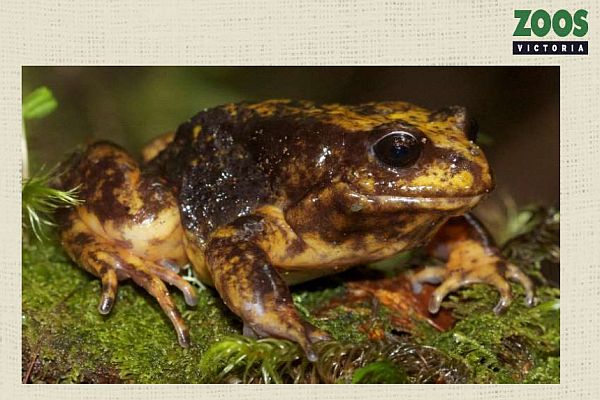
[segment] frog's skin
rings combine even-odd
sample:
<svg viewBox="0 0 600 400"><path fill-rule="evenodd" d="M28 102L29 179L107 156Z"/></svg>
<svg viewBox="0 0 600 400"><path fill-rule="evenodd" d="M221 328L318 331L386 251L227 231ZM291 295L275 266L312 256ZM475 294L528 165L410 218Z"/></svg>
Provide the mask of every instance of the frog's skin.
<svg viewBox="0 0 600 400"><path fill-rule="evenodd" d="M431 298L430 312L437 312L445 295L468 283L483 282L496 286L502 296L494 311L501 312L512 300L507 279L517 280L526 287L528 304L533 302L532 282L514 266L503 260L480 224L471 215L461 217L494 187L486 157L473 141L474 127L462 107L451 107L434 112L403 102L369 103L355 106L319 105L305 101L274 100L257 103L230 104L202 111L170 134L161 136L143 149L144 161L141 165L119 147L103 141L89 146L66 162L57 186L64 188L78 187L84 205L63 210L59 217L62 243L74 261L103 281L99 312L108 313L114 303L118 281L130 278L156 298L176 329L181 346L188 346L190 341L185 324L170 297L165 282L181 289L189 306L197 302L195 289L176 272L190 262L199 278L216 288L226 305L243 320L245 334L281 337L298 342L311 360L317 359L311 345L328 335L302 320L292 302L288 285L385 258L401 251L425 245L436 236L428 248L435 255L447 258L447 267L428 267L411 276L416 291L422 281L442 282ZM386 153L397 140L407 138L412 153Z"/></svg>

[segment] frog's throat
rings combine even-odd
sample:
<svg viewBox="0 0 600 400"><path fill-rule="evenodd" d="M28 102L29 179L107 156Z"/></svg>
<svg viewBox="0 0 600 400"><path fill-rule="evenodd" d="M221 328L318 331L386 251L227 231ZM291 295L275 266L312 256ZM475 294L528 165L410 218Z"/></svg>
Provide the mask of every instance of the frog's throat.
<svg viewBox="0 0 600 400"><path fill-rule="evenodd" d="M462 213L476 206L485 194L478 194L470 196L452 197L419 197L384 195L366 195L352 192L347 194L350 205L350 211L360 213L386 213L407 210L411 210L416 211L420 210L435 211L453 213Z"/></svg>

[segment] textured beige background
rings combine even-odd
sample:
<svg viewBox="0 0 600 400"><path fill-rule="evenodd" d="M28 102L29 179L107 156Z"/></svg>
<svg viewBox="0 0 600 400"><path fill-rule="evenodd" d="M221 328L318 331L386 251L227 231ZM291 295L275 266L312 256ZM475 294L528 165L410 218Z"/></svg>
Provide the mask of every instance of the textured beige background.
<svg viewBox="0 0 600 400"><path fill-rule="evenodd" d="M2 61L0 72L0 184L1 192L0 253L2 257L0 272L0 317L0 398L121 399L162 398L166 397L223 399L232 397L297 399L434 398L455 399L556 398L600 399L600 121L600 87L597 33L599 27L597 2L532 1L411 1L321 1L313 3L297 1L155 1L143 2L111 0L85 3L72 0L2 0L0 4L0 37ZM21 65L71 65L94 65L139 64L202 65L248 64L323 65L336 64L393 65L506 65L561 64L561 115L562 307L562 360L560 385L515 386L473 385L448 387L396 385L368 386L294 386L260 387L203 385L159 386L67 386L21 385L20 304L20 199ZM590 56L512 57L513 8L546 8L547 10L588 8Z"/></svg>

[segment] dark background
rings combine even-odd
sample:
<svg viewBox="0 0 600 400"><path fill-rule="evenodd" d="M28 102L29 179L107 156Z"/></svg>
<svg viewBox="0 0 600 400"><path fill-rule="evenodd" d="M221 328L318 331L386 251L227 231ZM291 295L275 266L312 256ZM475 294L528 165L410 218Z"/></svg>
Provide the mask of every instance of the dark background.
<svg viewBox="0 0 600 400"><path fill-rule="evenodd" d="M227 102L276 98L293 98L329 102L352 103L385 100L402 100L433 109L455 104L466 106L479 123L484 149L495 173L497 188L494 195L483 204L514 202L520 206L531 204L559 205L559 67L23 67L23 95L44 84L52 90L59 103L58 109L46 118L26 122L33 171L41 165L51 166L77 145L95 139L112 140L137 154L143 144L158 134L172 130L201 109Z"/></svg>

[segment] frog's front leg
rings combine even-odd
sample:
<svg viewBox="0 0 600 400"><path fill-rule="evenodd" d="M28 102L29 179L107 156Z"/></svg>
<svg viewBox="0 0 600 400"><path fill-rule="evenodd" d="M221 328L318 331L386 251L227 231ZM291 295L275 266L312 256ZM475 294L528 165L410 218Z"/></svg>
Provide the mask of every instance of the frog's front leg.
<svg viewBox="0 0 600 400"><path fill-rule="evenodd" d="M78 187L82 205L60 210L57 216L62 244L71 258L87 271L101 279L102 285L101 297L98 309L101 314L109 313L115 301L119 280L131 279L155 298L174 326L181 346L186 347L190 344L188 330L167 289L164 282L174 285L183 292L186 302L190 305L196 304L197 296L194 288L172 269L187 263L182 237L182 230L175 200L171 192L156 178L144 174L134 160L122 149L109 143L96 143L69 159L55 185L61 188Z"/></svg>
<svg viewBox="0 0 600 400"><path fill-rule="evenodd" d="M442 283L432 294L429 305L429 311L433 313L438 312L442 301L446 295L464 286L476 283L486 283L495 286L500 294L500 299L494 308L494 312L498 314L504 311L512 301L511 289L507 279L518 282L525 288L526 296L525 301L528 306L534 305L534 286L530 278L517 267L504 259L495 245L491 237L480 222L471 213L463 216L451 218L437 233L428 247L428 252L434 257L447 260L445 267L435 266L426 267L422 270L411 276L413 288L416 292L420 291L421 282Z"/></svg>
<svg viewBox="0 0 600 400"><path fill-rule="evenodd" d="M304 350L309 360L314 361L318 358L312 348L312 343L328 338L326 334L302 319L295 307L287 283L272 264L260 243L266 240L270 222L264 216L249 216L240 218L233 223L218 229L211 237L207 245L206 256L207 265L211 273L214 284L226 305L244 321L244 333L253 333L261 337L272 336L288 339L297 342Z"/></svg>

